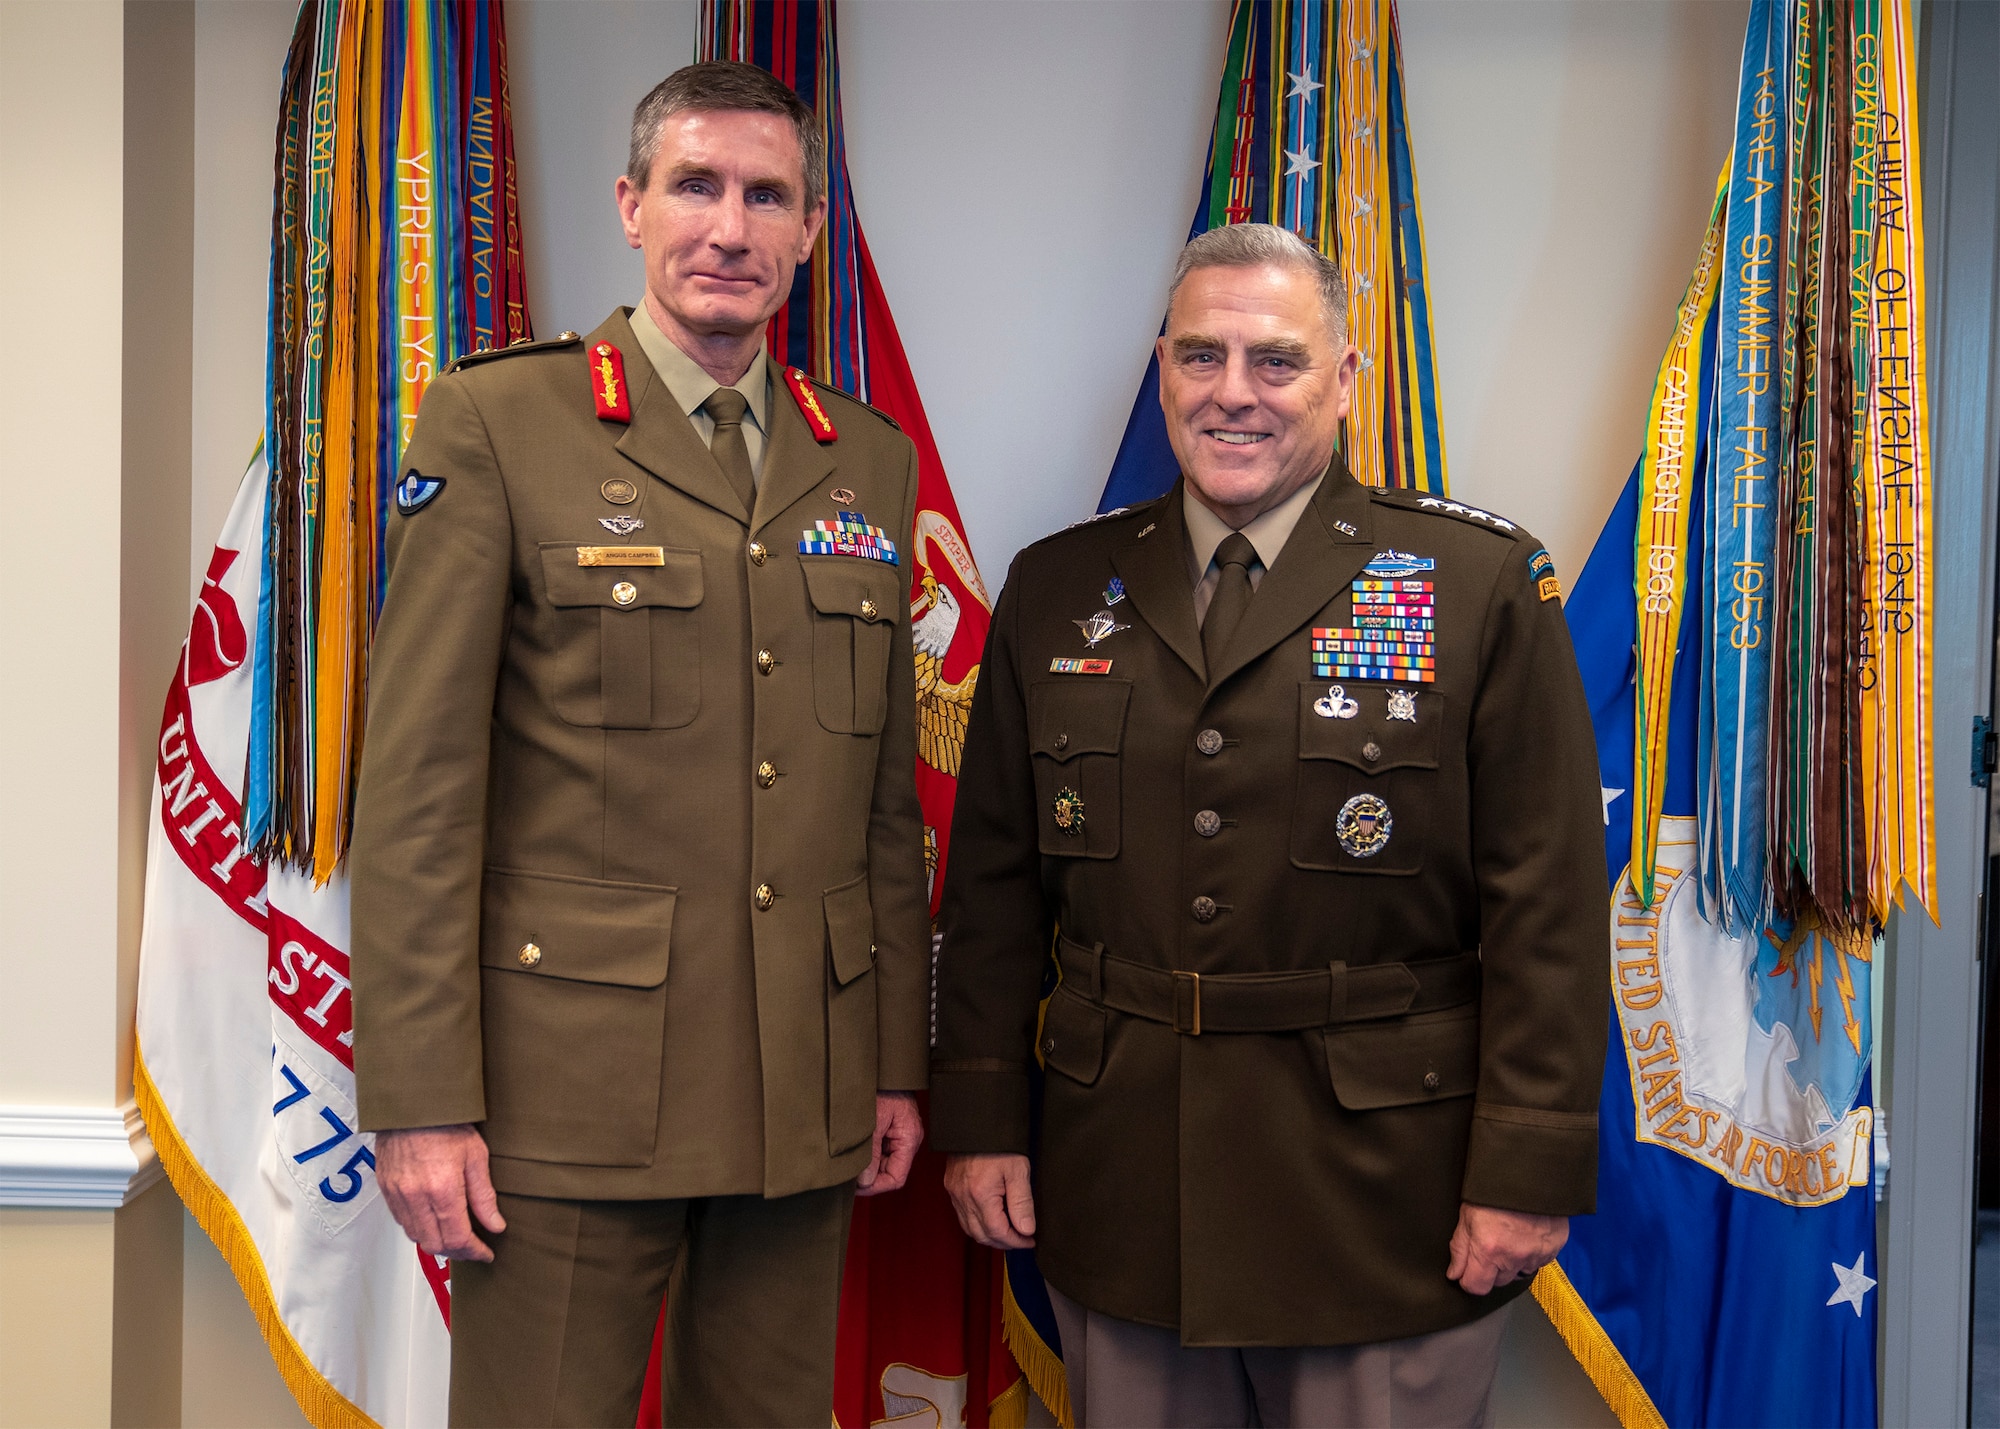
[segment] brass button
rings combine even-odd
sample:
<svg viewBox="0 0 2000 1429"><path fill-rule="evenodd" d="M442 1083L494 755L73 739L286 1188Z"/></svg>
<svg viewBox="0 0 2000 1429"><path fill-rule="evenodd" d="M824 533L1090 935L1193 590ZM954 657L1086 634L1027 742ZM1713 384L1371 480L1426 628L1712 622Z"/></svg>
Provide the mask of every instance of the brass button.
<svg viewBox="0 0 2000 1429"><path fill-rule="evenodd" d="M1441 1079L1438 1073L1434 1070L1426 1073L1423 1079L1423 1084L1426 1090L1434 1092L1438 1090L1441 1084Z"/></svg>
<svg viewBox="0 0 2000 1429"><path fill-rule="evenodd" d="M564 343L568 343L580 341L580 334L572 330L566 330L558 335L558 341Z"/></svg>
<svg viewBox="0 0 2000 1429"><path fill-rule="evenodd" d="M613 586L611 594L613 599L619 606L630 606L637 598L637 588L632 583L622 581Z"/></svg>
<svg viewBox="0 0 2000 1429"><path fill-rule="evenodd" d="M871 598L863 598L860 607L860 613L866 619L873 620L877 614L877 607Z"/></svg>
<svg viewBox="0 0 2000 1429"><path fill-rule="evenodd" d="M1213 838L1220 830L1223 822L1215 811L1206 809L1197 813L1194 819L1194 830L1203 838Z"/></svg>
<svg viewBox="0 0 2000 1429"><path fill-rule="evenodd" d="M757 667L761 673L768 675L777 663L773 654L769 649L761 649L756 655L755 660Z"/></svg>
<svg viewBox="0 0 2000 1429"><path fill-rule="evenodd" d="M1198 922L1206 923L1214 919L1219 907L1213 898L1203 895L1193 899L1191 912Z"/></svg>
<svg viewBox="0 0 2000 1429"><path fill-rule="evenodd" d="M1362 751L1363 757L1371 762L1378 760L1382 753L1380 746L1371 740L1364 747Z"/></svg>
<svg viewBox="0 0 2000 1429"><path fill-rule="evenodd" d="M1205 755L1212 756L1218 753L1225 743L1223 737L1217 729L1209 728L1201 731L1196 738L1196 748Z"/></svg>
<svg viewBox="0 0 2000 1429"><path fill-rule="evenodd" d="M542 950L531 941L523 945L518 954L518 962L525 968L532 968L538 965L542 957Z"/></svg>
<svg viewBox="0 0 2000 1429"><path fill-rule="evenodd" d="M761 911L770 909L774 904L777 896L774 889L767 883L758 885L753 896L756 907Z"/></svg>
<svg viewBox="0 0 2000 1429"><path fill-rule="evenodd" d="M763 566L767 558L767 549L762 543L752 542L747 550L752 562L759 566Z"/></svg>
<svg viewBox="0 0 2000 1429"><path fill-rule="evenodd" d="M767 789L772 787L779 772L773 763L767 760L760 763L756 771L756 777L760 786Z"/></svg>
<svg viewBox="0 0 2000 1429"><path fill-rule="evenodd" d="M1053 742L1054 748L1059 751L1066 749L1069 743L1069 735L1065 732L1058 734Z"/></svg>

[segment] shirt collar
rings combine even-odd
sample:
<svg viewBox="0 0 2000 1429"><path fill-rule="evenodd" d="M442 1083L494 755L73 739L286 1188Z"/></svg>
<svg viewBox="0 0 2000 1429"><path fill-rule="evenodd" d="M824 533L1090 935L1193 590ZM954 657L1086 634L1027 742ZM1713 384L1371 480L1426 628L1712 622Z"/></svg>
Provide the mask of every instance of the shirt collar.
<svg viewBox="0 0 2000 1429"><path fill-rule="evenodd" d="M1267 571L1273 566L1299 520L1326 477L1322 474L1240 529L1255 549L1260 563ZM1183 504L1193 581L1200 583L1219 545L1234 529L1194 496L1191 486L1183 481Z"/></svg>
<svg viewBox="0 0 2000 1429"><path fill-rule="evenodd" d="M721 385L661 331L642 300L630 316L630 324L649 363L686 414L692 416ZM743 377L732 386L746 398L750 416L759 431L768 434L768 362L766 350L761 345Z"/></svg>

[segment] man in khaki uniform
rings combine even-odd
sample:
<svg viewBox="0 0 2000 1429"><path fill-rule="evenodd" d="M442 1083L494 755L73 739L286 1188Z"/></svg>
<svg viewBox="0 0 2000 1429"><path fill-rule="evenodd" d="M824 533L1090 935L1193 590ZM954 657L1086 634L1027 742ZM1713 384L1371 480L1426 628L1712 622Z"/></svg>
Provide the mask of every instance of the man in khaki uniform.
<svg viewBox="0 0 2000 1429"><path fill-rule="evenodd" d="M961 771L943 921L931 1115L961 1223L988 1245L1035 1248L1053 1293L1072 1401L1084 1425L1474 1425L1486 1419L1505 1305L1563 1243L1567 1216L1593 1208L1597 1101L1607 1023L1601 814L1591 725L1546 553L1512 522L1444 499L1361 487L1334 452L1355 369L1338 269L1283 229L1247 224L1202 235L1183 254L1160 351L1163 408L1185 479L1165 498L1050 537L1019 556L995 611ZM1037 1026L1041 974L1053 937L1062 979ZM1037 1053L1046 1068L1036 1142L1030 1074Z"/></svg>
<svg viewBox="0 0 2000 1429"><path fill-rule="evenodd" d="M900 1186L922 1133L912 1095L926 1079L929 951L905 548L916 494L915 449L885 417L768 360L761 339L825 218L822 141L809 110L762 69L710 63L678 71L640 103L618 199L628 241L645 252L646 297L590 333L466 359L430 386L397 489L353 844L355 1053L363 1127L376 1131L381 1189L400 1223L424 1249L452 1257L453 1423L631 1425L662 1296L669 1306L663 1406L668 1424L827 1424L838 1293L852 1195Z"/></svg>

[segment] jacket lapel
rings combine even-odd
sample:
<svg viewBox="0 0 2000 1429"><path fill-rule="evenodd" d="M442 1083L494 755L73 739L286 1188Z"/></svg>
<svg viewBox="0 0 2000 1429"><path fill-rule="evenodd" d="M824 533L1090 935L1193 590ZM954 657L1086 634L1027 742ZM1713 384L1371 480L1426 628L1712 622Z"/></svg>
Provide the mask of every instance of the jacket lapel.
<svg viewBox="0 0 2000 1429"><path fill-rule="evenodd" d="M1286 639L1317 614L1361 572L1376 550L1371 531L1371 505L1366 492L1347 472L1337 453L1317 494L1299 520L1276 561L1263 577L1207 686L1212 690Z"/></svg>
<svg viewBox="0 0 2000 1429"><path fill-rule="evenodd" d="M771 387L767 408L771 423L757 486L755 519L751 523L753 536L814 489L837 467L831 451L816 441L790 392L786 388L775 357L770 359ZM908 533L891 533L900 546L908 540ZM880 512L870 518L880 524ZM889 513L892 524L895 513Z"/></svg>
<svg viewBox="0 0 2000 1429"><path fill-rule="evenodd" d="M619 451L652 474L704 504L747 524L750 515L673 395L649 364L623 310L617 310L586 339L586 351L600 341L612 343L623 353L634 418L616 444Z"/></svg>
<svg viewBox="0 0 2000 1429"><path fill-rule="evenodd" d="M1113 553L1112 562L1136 611L1152 630L1200 678L1204 672L1203 652L1193 610L1193 588L1189 573L1181 487L1178 482L1159 505L1151 531Z"/></svg>

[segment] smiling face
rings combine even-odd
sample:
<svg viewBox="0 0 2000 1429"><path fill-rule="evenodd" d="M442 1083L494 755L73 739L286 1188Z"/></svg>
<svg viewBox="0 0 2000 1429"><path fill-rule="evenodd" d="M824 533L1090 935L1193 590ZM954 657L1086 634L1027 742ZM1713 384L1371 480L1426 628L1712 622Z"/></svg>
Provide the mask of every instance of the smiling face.
<svg viewBox="0 0 2000 1429"><path fill-rule="evenodd" d="M1278 504L1326 469L1350 402L1359 353L1328 330L1314 277L1301 267L1275 264L1253 267L1209 267L1190 271L1176 294L1158 347L1162 400L1170 442L1196 498L1236 529Z"/></svg>
<svg viewBox="0 0 2000 1429"><path fill-rule="evenodd" d="M806 207L802 152L795 129L784 115L746 110L677 112L664 122L651 176L642 191L626 176L617 181L617 198L628 244L644 253L649 308L670 338L708 339L757 333L789 296L796 266L809 258L826 212L825 199Z"/></svg>

